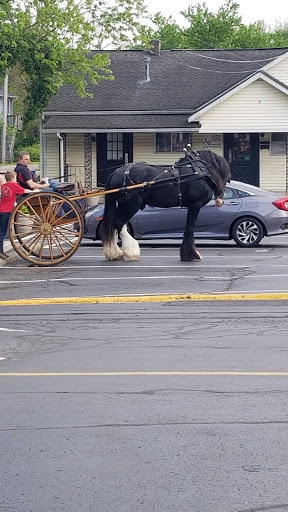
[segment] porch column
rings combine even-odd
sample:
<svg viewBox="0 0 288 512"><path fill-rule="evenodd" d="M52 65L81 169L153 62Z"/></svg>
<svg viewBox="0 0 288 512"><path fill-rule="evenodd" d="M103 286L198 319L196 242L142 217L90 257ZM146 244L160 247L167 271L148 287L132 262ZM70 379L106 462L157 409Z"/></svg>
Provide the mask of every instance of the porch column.
<svg viewBox="0 0 288 512"><path fill-rule="evenodd" d="M62 136L63 144L63 159L64 173L64 177L65 178L61 177L61 182L64 178L64 181L69 181L68 175L67 164L67 146L66 133L60 133L61 138Z"/></svg>
<svg viewBox="0 0 288 512"><path fill-rule="evenodd" d="M92 134L88 133L84 133L84 169L85 177L84 175L85 188L89 190L93 189L92 188Z"/></svg>

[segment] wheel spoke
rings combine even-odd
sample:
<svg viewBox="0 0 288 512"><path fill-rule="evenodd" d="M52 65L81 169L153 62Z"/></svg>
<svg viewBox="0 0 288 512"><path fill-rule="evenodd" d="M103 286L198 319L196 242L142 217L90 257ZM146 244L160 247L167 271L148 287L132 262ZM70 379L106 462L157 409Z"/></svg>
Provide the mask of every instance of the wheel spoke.
<svg viewBox="0 0 288 512"><path fill-rule="evenodd" d="M54 258L53 251L52 240L51 235L50 235L48 236L47 237L48 245L50 252L51 260L53 264Z"/></svg>
<svg viewBox="0 0 288 512"><path fill-rule="evenodd" d="M39 203L39 205L41 210L41 214L44 222L47 222L46 215L45 210L44 212L42 201L42 197L40 196L38 197Z"/></svg>
<svg viewBox="0 0 288 512"><path fill-rule="evenodd" d="M59 241L57 236L55 232L52 236L52 240L54 240L54 242L64 257L66 254L66 253L63 249L60 242ZM54 234L54 239L53 237Z"/></svg>
<svg viewBox="0 0 288 512"><path fill-rule="evenodd" d="M67 212L60 217L55 221L54 226L60 225L58 224L60 223L61 225L61 221L63 220L63 218L67 217L67 215L71 215L71 210ZM71 223L71 218L67 219L65 220L67 220L67 224ZM75 216L76 218L76 215Z"/></svg>
<svg viewBox="0 0 288 512"><path fill-rule="evenodd" d="M39 260L42 261L43 254L43 250L46 237L46 235L43 235L43 238L41 243L41 247L39 249Z"/></svg>
<svg viewBox="0 0 288 512"><path fill-rule="evenodd" d="M28 247L26 250L27 245L25 244L26 245L25 250L27 253L31 255L31 254L35 248L36 245L40 239L42 235L41 233L35 238L37 239L34 239Z"/></svg>
<svg viewBox="0 0 288 512"><path fill-rule="evenodd" d="M27 208L31 209L36 217L38 217L38 218L41 223L43 219L41 219L41 217L39 215L30 203L28 199L26 201L29 206L27 206ZM22 211L21 214L26 216L27 217L31 218L31 215L26 214L25 215ZM26 206L26 204L24 205Z"/></svg>
<svg viewBox="0 0 288 512"><path fill-rule="evenodd" d="M62 240L67 243L72 247L76 246L75 245L75 243L72 243L69 238L66 237L64 233L63 235L63 233L59 231L58 233L57 231L57 236L61 238L62 236Z"/></svg>
<svg viewBox="0 0 288 512"><path fill-rule="evenodd" d="M60 200L62 201L57 201L57 204L53 203L53 208L51 208L51 211L50 216L48 222L53 225L57 217L59 217L59 214L63 206L64 202L64 201Z"/></svg>

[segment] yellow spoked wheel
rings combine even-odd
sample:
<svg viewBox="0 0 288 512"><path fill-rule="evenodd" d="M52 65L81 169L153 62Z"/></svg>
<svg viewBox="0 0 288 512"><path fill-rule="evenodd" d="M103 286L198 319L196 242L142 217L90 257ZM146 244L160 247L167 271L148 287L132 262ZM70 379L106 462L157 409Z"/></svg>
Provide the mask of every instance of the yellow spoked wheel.
<svg viewBox="0 0 288 512"><path fill-rule="evenodd" d="M63 262L73 255L80 244L83 233L83 220L76 202L58 193L40 192L25 197L20 203L16 205L11 215L10 222L10 240L16 252L22 257L31 263L42 266L51 266Z"/></svg>

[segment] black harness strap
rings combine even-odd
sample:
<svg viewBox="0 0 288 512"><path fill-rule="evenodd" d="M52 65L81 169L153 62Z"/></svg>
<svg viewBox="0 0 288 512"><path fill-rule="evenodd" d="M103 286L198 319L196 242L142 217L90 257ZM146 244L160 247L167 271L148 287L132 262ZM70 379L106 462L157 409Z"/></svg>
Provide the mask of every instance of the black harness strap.
<svg viewBox="0 0 288 512"><path fill-rule="evenodd" d="M133 185L135 184L131 178L130 175L130 171L134 163L128 163L130 164L126 164L123 179L123 187L125 187L129 185ZM127 181L129 178L129 182L127 184Z"/></svg>
<svg viewBox="0 0 288 512"><path fill-rule="evenodd" d="M179 206L181 207L183 206L182 201L181 185L181 181L180 176L179 169L173 166L170 169L171 174L173 175L178 185L178 194Z"/></svg>

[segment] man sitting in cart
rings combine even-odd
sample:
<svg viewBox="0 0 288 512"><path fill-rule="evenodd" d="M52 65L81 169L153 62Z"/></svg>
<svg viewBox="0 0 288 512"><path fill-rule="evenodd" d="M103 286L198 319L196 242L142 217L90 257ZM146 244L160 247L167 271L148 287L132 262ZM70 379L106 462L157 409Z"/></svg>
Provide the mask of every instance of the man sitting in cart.
<svg viewBox="0 0 288 512"><path fill-rule="evenodd" d="M34 190L35 189L47 192L56 192L60 193L74 189L74 184L68 183L60 183L55 180L49 180L49 183L43 181L37 182L33 173L28 167L30 163L30 157L29 153L25 151L21 151L18 155L18 159L16 167L14 169L17 175L17 181L19 185L26 189Z"/></svg>

